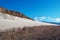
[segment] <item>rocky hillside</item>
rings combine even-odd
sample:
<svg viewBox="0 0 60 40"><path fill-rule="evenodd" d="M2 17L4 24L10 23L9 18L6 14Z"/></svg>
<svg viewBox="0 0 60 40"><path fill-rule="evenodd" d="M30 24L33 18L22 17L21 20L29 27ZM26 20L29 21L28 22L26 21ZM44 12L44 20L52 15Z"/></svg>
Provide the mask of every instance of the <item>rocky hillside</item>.
<svg viewBox="0 0 60 40"><path fill-rule="evenodd" d="M0 14L2 11L2 13L11 15L23 18L28 18L26 19L34 20L30 18L19 12L8 10L4 8L0 7Z"/></svg>

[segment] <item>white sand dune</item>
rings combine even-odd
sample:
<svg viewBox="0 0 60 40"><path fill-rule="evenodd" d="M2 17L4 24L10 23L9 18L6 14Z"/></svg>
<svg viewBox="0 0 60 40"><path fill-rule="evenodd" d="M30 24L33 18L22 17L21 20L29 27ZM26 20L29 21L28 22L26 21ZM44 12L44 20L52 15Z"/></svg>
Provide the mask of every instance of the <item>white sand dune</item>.
<svg viewBox="0 0 60 40"><path fill-rule="evenodd" d="M20 27L21 28L30 26L34 26L47 25L56 25L54 24L46 23L42 22L34 21L27 19L14 16L13 16L6 14L0 14L0 30L8 29L13 28Z"/></svg>

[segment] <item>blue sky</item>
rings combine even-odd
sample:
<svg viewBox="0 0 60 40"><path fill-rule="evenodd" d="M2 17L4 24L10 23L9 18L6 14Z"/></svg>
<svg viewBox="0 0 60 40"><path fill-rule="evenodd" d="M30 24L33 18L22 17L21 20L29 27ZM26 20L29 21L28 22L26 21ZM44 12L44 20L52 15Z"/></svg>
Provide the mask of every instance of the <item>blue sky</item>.
<svg viewBox="0 0 60 40"><path fill-rule="evenodd" d="M52 21L51 19L52 19L55 19L53 21L56 20L58 18L60 21L60 0L0 0L0 6L1 6L10 10L15 10L24 14L29 17L33 18L34 19L37 17L39 17L39 19L42 17L46 17L44 21ZM52 18L50 19L48 19L48 17Z"/></svg>

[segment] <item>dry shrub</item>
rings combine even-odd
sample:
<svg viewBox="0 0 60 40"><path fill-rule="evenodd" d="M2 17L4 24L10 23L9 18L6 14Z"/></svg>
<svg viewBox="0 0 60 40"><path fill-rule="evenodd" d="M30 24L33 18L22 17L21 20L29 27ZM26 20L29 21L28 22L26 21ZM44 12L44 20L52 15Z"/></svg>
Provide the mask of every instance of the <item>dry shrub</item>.
<svg viewBox="0 0 60 40"><path fill-rule="evenodd" d="M13 28L12 30L2 31L0 31L0 40L60 40L60 26L35 26L33 27L25 27L21 29L22 28L16 28L18 29Z"/></svg>

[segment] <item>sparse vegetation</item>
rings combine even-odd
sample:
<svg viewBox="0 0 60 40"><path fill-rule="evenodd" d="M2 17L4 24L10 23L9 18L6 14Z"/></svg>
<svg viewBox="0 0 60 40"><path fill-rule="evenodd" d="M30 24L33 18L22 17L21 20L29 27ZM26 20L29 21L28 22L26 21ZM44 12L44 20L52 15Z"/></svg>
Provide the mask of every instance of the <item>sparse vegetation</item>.
<svg viewBox="0 0 60 40"><path fill-rule="evenodd" d="M14 29L14 28L11 30L4 31L0 31L0 40L60 40L60 26L36 26L32 27L25 27L21 29L21 28Z"/></svg>

